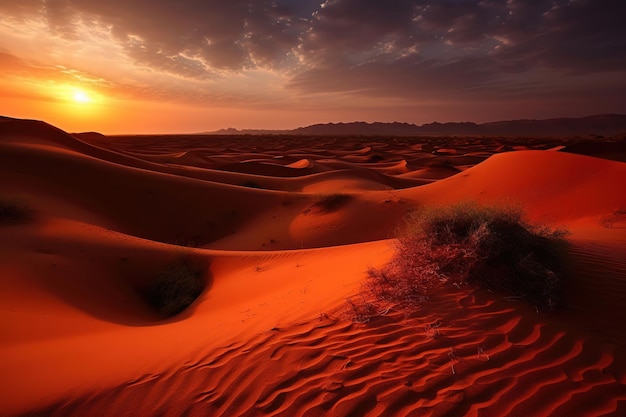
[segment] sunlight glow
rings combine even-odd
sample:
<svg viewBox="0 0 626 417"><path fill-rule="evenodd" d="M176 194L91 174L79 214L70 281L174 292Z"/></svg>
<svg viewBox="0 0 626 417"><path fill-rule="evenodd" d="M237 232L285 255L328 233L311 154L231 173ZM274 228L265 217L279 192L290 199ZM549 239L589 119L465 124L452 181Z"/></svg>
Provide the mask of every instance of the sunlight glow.
<svg viewBox="0 0 626 417"><path fill-rule="evenodd" d="M85 91L77 89L74 89L72 97L75 102L84 104L89 103L92 101L90 97Z"/></svg>

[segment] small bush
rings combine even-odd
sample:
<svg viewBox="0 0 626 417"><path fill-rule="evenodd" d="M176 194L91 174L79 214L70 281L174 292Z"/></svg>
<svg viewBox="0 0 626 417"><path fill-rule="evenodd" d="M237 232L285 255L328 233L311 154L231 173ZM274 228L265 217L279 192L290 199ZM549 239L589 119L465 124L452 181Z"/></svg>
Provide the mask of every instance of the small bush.
<svg viewBox="0 0 626 417"><path fill-rule="evenodd" d="M171 317L181 312L191 305L203 291L205 287L202 270L187 260L183 260L178 262L153 278L148 289L147 296L148 302L160 313L165 317Z"/></svg>
<svg viewBox="0 0 626 417"><path fill-rule="evenodd" d="M12 225L26 223L32 220L33 215L32 210L28 206L16 201L0 199L0 225Z"/></svg>
<svg viewBox="0 0 626 417"><path fill-rule="evenodd" d="M604 216L600 218L600 223L603 227L608 228L613 228L616 223L626 220L626 209L622 208L621 209L617 209L613 211L610 215Z"/></svg>
<svg viewBox="0 0 626 417"><path fill-rule="evenodd" d="M247 181L243 183L242 182L241 186L250 188L263 189L263 188L261 185L254 181Z"/></svg>
<svg viewBox="0 0 626 417"><path fill-rule="evenodd" d="M383 270L369 271L368 290L376 299L395 302L407 306L413 306L425 301L436 287L448 282L458 285L465 283L500 292L506 295L526 300L540 308L551 310L563 305L561 263L565 232L532 225L525 222L521 211L513 208L480 206L473 203L463 203L448 207L435 207L416 212L409 216L404 227L399 232L396 254L390 264Z"/></svg>
<svg viewBox="0 0 626 417"><path fill-rule="evenodd" d="M372 317L376 315L376 308L374 304L364 299L359 302L355 302L351 297L346 300L350 308L350 313L353 321L357 323L367 323L370 319Z"/></svg>
<svg viewBox="0 0 626 417"><path fill-rule="evenodd" d="M334 211L338 209L342 206L346 204L352 197L351 195L342 193L334 193L320 196L304 213L314 212L325 213L329 213Z"/></svg>

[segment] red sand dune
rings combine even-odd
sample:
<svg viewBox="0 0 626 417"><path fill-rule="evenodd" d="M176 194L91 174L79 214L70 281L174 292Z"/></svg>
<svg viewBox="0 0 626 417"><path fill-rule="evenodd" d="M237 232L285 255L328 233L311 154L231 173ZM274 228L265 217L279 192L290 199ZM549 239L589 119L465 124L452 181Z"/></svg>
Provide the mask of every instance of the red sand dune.
<svg viewBox="0 0 626 417"><path fill-rule="evenodd" d="M626 228L626 166L617 155L609 159L546 150L559 145L558 141L471 138L405 139L332 138L132 137L72 136L37 121L0 120L0 198L21 201L35 212L31 221L0 224L0 379L0 416L68 416L183 415L424 416L626 416ZM394 231L406 213L419 206L447 204L465 200L520 204L531 219L566 226L571 232L568 306L563 312L547 314L487 291L443 287L414 317L395 310L383 311L366 324L352 323L344 300L357 294L369 267L382 267L393 256ZM143 299L140 291L154 276L183 255L205 266L206 289L190 308L170 319L162 320ZM324 195L347 194L341 205L326 211L318 205ZM521 146L531 149L500 153Z"/></svg>

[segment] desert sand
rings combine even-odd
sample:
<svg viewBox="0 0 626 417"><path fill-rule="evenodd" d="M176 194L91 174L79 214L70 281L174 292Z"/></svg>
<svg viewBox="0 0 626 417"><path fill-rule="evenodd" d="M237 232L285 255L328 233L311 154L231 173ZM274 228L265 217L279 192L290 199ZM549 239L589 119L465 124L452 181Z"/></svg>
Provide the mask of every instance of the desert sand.
<svg viewBox="0 0 626 417"><path fill-rule="evenodd" d="M132 136L72 135L41 122L0 119L0 198L21 202L32 211L32 219L0 225L0 416L608 416L626 416L626 163L605 146L599 159L588 144L567 152L574 139L221 136ZM353 322L345 299L357 296L369 268L384 266L393 256L395 231L408 211L426 205L443 205L467 200L514 203L521 206L531 220L569 229L567 307L553 314L485 290L449 287L439 292L414 315L390 308L365 323ZM188 309L164 320L142 298L140 290L158 273L183 256L204 266L205 291ZM337 193L348 195L341 204L327 210L317 204L322 196Z"/></svg>

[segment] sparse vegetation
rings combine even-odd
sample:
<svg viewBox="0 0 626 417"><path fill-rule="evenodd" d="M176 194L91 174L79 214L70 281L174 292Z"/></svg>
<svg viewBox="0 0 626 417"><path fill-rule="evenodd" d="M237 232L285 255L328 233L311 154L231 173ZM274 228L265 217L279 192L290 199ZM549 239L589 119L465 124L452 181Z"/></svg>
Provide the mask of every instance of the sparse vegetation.
<svg viewBox="0 0 626 417"><path fill-rule="evenodd" d="M322 195L304 212L306 213L313 212L325 213L329 213L334 211L338 209L347 203L352 197L351 195L343 193L335 193Z"/></svg>
<svg viewBox="0 0 626 417"><path fill-rule="evenodd" d="M463 203L447 207L435 207L421 210L411 214L399 232L396 253L391 263L383 269L370 269L365 291L380 303L384 302L398 304L410 308L426 301L436 288L446 284L463 285L468 284L502 293L506 296L525 300L542 309L553 310L563 305L561 266L565 231L532 225L524 221L521 210L508 207L487 207L472 203Z"/></svg>
<svg viewBox="0 0 626 417"><path fill-rule="evenodd" d="M614 212L609 215L604 216L600 218L600 223L603 227L608 228L613 228L615 225L615 223L626 221L626 208L622 208L614 210Z"/></svg>
<svg viewBox="0 0 626 417"><path fill-rule="evenodd" d="M177 262L165 270L161 273L154 277L148 289L147 296L149 304L165 317L171 317L181 312L191 305L203 291L205 287L204 274L202 269L189 260L185 259Z"/></svg>
<svg viewBox="0 0 626 417"><path fill-rule="evenodd" d="M31 208L21 202L0 198L0 225L12 225L26 223L33 219L33 213Z"/></svg>
<svg viewBox="0 0 626 417"><path fill-rule="evenodd" d="M251 181L247 181L241 184L244 187L260 189L263 189L263 187L259 184L257 182L253 181L249 180Z"/></svg>
<svg viewBox="0 0 626 417"><path fill-rule="evenodd" d="M353 321L359 323L366 323L377 313L375 304L363 298L359 301L355 301L351 298L347 298L347 302L350 308L350 313Z"/></svg>

